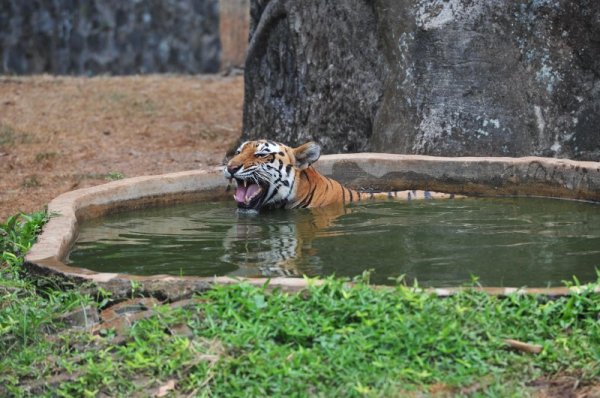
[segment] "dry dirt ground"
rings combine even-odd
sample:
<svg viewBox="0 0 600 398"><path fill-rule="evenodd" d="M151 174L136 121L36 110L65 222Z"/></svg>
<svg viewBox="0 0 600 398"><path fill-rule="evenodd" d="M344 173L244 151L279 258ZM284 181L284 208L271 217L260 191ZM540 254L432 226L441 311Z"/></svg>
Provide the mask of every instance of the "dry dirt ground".
<svg viewBox="0 0 600 398"><path fill-rule="evenodd" d="M243 77L153 75L124 77L0 77L0 222L19 211L30 212L42 209L53 198L66 191L106 183L111 179L180 171L222 164L225 152L238 140L241 130L243 91Z"/></svg>

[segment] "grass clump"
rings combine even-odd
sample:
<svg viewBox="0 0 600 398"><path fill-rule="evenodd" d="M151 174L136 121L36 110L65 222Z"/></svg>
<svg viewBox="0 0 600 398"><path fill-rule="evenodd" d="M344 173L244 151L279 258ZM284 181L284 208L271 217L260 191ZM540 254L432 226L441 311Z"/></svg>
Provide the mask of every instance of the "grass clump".
<svg viewBox="0 0 600 398"><path fill-rule="evenodd" d="M65 292L58 290L40 290L35 281L27 278L24 274L22 268L25 253L30 249L42 227L48 219L46 212L37 212L30 215L21 213L8 218L0 227L0 353L0 375L23 374L29 373L29 377L43 376L36 367L29 367L37 363L51 352L49 343L43 338L52 334L61 326L57 319L60 315L80 305L90 303L90 299L75 292ZM0 386L0 397L8 395L2 393L4 387ZM0 376L0 385L4 382L4 377Z"/></svg>
<svg viewBox="0 0 600 398"><path fill-rule="evenodd" d="M32 142L32 139L30 134L22 132L8 125L0 123L0 145L28 144Z"/></svg>
<svg viewBox="0 0 600 398"><path fill-rule="evenodd" d="M9 271L14 271L16 267L22 265L25 253L30 249L42 227L47 221L49 216L44 212L37 212L30 215L22 213L9 217L5 222L0 224L0 252L2 255L0 265L0 271L6 271L8 266Z"/></svg>
<svg viewBox="0 0 600 398"><path fill-rule="evenodd" d="M107 173L105 177L107 181L115 181L120 180L125 178L124 174L120 172L116 171L112 171L112 172Z"/></svg>
<svg viewBox="0 0 600 398"><path fill-rule="evenodd" d="M523 396L531 393L531 382L541 377L568 375L577 379L580 386L597 383L600 372L600 297L590 286L571 296L555 299L529 295L513 295L501 298L470 290L445 299L401 285L391 288L374 289L364 282L353 284L332 277L321 284L313 283L302 293L286 293L266 286L255 287L245 283L217 287L197 297L194 302L184 307L155 306L153 316L135 322L123 338L110 329L98 334L62 329L59 314L79 306L107 305L108 293L100 300L72 291L33 288L33 282L14 270L3 274L2 283L20 283L24 291L3 293L0 310L0 395L19 396L107 396L156 395L160 391L192 396L402 396L413 394L508 396ZM20 216L2 225L2 248L11 265L5 260L4 268L17 267L46 216ZM506 337L542 346L541 354L536 355L510 350L504 342Z"/></svg>
<svg viewBox="0 0 600 398"><path fill-rule="evenodd" d="M56 152L47 152L43 151L45 152L40 152L35 155L35 158L36 162L41 163L43 162L52 160L58 157L58 153Z"/></svg>

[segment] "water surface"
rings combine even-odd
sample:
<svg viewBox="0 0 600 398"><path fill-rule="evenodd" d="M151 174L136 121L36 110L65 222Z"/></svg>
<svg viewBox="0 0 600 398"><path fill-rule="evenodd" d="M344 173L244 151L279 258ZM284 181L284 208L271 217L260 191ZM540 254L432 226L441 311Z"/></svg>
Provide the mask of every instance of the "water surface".
<svg viewBox="0 0 600 398"><path fill-rule="evenodd" d="M600 205L560 200L526 198L490 199L486 198L419 202L373 202L344 209L294 210L265 212L260 214L239 214L233 202L202 203L133 211L88 221L81 226L79 236L68 262L100 272L118 272L142 275L165 274L190 276L237 275L241 276L318 275L355 276L373 268L372 283L389 284L403 274L410 284L415 278L421 286L453 286L468 283L475 274L483 286L558 286L575 275L582 283L596 280L595 268L600 268Z"/></svg>

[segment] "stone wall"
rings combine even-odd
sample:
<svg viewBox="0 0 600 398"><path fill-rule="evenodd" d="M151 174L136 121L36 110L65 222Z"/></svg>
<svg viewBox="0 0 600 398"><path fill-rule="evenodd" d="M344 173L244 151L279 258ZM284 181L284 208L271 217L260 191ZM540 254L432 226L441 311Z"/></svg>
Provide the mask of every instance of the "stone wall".
<svg viewBox="0 0 600 398"><path fill-rule="evenodd" d="M220 63L220 53L218 0L146 0L142 1L100 0L79 1L71 0L0 0L0 74L32 74L37 73L93 75L97 74L176 73L207 73L219 71Z"/></svg>
<svg viewBox="0 0 600 398"><path fill-rule="evenodd" d="M342 0L331 2L316 0L251 0L251 38L246 65L246 94L244 110L244 138L267 137L295 144L311 139L321 142L327 152L371 151L438 155L511 156L535 155L600 160L600 4L598 0L500 0L496 1L478 0Z"/></svg>

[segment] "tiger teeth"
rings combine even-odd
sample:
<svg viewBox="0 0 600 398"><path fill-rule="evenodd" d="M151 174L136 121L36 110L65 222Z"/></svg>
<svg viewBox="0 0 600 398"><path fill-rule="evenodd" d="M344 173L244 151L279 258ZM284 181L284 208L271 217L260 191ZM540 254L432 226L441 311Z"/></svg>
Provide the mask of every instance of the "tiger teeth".
<svg viewBox="0 0 600 398"><path fill-rule="evenodd" d="M245 203L247 206L250 202L251 201L257 196L259 192L255 193L252 197L246 197L245 199Z"/></svg>

